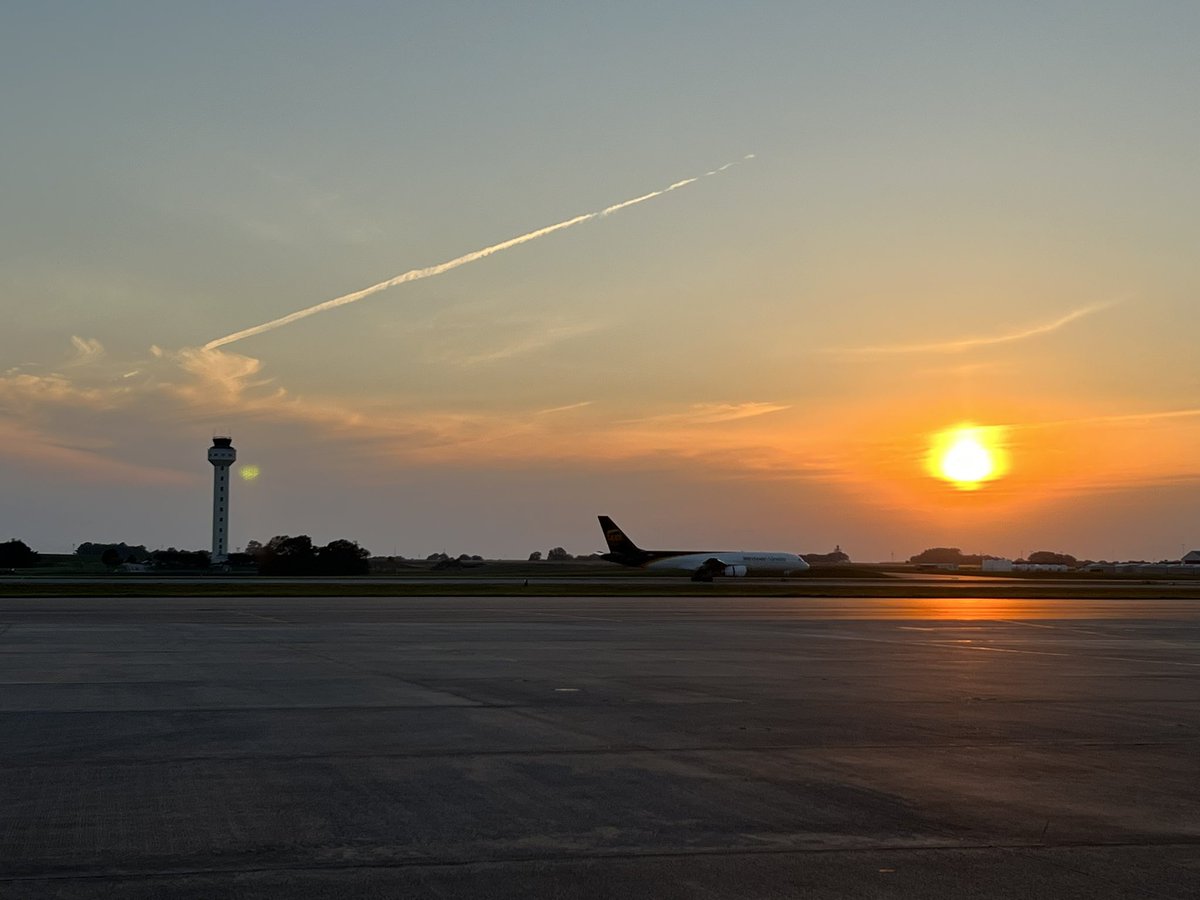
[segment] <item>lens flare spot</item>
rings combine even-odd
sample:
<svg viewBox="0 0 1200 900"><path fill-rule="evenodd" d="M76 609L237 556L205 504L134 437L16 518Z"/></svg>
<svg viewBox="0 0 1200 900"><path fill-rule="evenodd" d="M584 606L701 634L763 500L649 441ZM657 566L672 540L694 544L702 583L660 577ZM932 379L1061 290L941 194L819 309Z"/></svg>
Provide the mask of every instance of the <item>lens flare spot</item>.
<svg viewBox="0 0 1200 900"><path fill-rule="evenodd" d="M256 480L260 474L260 470L258 466L254 464L245 464L240 467L238 471L240 478L244 481L250 482Z"/></svg>
<svg viewBox="0 0 1200 900"><path fill-rule="evenodd" d="M1000 430L996 428L963 424L938 434L934 437L927 460L927 467L933 476L951 483L961 490L974 490L1004 474L1007 469L1007 455L1002 445Z"/></svg>

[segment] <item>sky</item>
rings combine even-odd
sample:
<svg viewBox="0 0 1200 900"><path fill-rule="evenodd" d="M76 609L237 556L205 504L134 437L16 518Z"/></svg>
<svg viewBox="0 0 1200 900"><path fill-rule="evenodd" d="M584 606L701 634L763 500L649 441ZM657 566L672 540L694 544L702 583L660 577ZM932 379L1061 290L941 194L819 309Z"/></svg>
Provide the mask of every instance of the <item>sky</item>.
<svg viewBox="0 0 1200 900"><path fill-rule="evenodd" d="M1197 343L1200 119L1195 113L1200 7L1191 2L892 3L642 3L11 3L0 12L0 299L0 537L63 553L84 541L208 548L212 473L205 454L214 434L232 434L239 455L231 495L231 547L285 533L357 540L375 554L520 556L559 545L578 555L603 549L596 514L610 514L642 546L849 552L854 560L900 560L933 545L1014 557L1042 548L1094 559L1171 559L1200 544L1200 348ZM964 424L977 427L989 474L973 483L947 480L935 454Z"/></svg>

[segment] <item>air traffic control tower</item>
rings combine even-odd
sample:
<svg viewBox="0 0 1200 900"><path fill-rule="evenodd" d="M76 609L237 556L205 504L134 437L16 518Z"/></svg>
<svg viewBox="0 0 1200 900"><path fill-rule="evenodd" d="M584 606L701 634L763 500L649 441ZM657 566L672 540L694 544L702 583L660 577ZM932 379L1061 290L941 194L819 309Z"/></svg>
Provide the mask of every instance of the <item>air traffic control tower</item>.
<svg viewBox="0 0 1200 900"><path fill-rule="evenodd" d="M214 468L211 563L217 564L226 562L228 557L229 481L229 471L236 458L236 450L232 446L232 438L228 436L213 436L213 446L208 449L208 460Z"/></svg>

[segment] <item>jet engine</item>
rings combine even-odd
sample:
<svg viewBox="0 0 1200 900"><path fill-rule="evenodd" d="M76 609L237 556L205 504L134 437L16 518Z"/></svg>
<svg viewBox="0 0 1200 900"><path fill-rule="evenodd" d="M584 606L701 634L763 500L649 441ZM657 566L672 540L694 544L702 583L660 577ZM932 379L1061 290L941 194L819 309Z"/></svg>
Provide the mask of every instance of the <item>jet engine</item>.
<svg viewBox="0 0 1200 900"><path fill-rule="evenodd" d="M729 565L724 568L723 574L728 577L744 577L747 573L747 567L744 565Z"/></svg>

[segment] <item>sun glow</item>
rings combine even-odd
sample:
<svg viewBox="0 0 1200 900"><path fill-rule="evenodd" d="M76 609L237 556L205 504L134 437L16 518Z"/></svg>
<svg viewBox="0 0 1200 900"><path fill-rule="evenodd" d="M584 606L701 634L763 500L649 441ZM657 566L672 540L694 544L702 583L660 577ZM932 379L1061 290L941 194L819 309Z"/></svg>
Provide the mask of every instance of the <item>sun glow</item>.
<svg viewBox="0 0 1200 900"><path fill-rule="evenodd" d="M961 490L974 490L1004 474L1007 467L1006 454L1001 445L998 429L964 424L938 434L934 437L926 464L931 474L952 484Z"/></svg>

